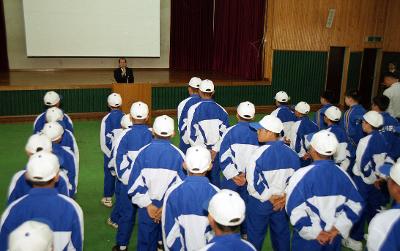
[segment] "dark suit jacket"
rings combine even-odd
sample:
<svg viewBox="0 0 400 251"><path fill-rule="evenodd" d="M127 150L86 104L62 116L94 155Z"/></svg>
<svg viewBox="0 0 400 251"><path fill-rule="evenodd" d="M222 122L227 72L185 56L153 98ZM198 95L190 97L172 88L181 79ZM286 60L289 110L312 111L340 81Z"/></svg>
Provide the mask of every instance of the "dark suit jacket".
<svg viewBox="0 0 400 251"><path fill-rule="evenodd" d="M118 68L114 70L114 77L116 82L119 83L132 83L134 82L134 78L132 69L127 67L126 68L126 75L124 76L123 77L121 68Z"/></svg>

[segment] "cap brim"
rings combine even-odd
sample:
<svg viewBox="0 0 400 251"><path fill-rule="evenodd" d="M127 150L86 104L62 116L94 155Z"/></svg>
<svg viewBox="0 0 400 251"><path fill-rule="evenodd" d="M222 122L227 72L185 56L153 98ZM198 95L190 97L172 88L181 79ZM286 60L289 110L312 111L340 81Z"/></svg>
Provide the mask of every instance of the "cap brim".
<svg viewBox="0 0 400 251"><path fill-rule="evenodd" d="M254 123L250 123L250 127L256 130L258 130L264 128L261 124L257 122L252 122Z"/></svg>
<svg viewBox="0 0 400 251"><path fill-rule="evenodd" d="M390 171L392 167L392 165L390 164L385 164L383 165L379 168L379 172L388 177L390 177Z"/></svg>

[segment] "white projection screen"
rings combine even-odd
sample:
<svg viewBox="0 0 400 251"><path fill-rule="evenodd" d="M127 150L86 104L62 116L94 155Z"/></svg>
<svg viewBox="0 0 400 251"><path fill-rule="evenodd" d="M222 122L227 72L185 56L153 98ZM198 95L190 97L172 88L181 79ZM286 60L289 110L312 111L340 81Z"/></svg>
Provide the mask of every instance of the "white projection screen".
<svg viewBox="0 0 400 251"><path fill-rule="evenodd" d="M118 56L137 57L160 57L160 0L23 0L27 55L29 57L114 57Z"/></svg>

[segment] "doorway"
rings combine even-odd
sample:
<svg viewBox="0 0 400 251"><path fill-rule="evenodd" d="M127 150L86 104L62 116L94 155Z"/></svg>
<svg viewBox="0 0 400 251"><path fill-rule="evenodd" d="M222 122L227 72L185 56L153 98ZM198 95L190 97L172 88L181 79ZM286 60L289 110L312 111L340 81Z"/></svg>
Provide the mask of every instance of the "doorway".
<svg viewBox="0 0 400 251"><path fill-rule="evenodd" d="M344 47L330 47L329 57L328 62L328 66L326 86L326 90L330 90L334 92L335 96L333 102L334 104L338 104L339 102L341 90L343 70L344 61L346 48Z"/></svg>
<svg viewBox="0 0 400 251"><path fill-rule="evenodd" d="M372 48L374 49L364 49L362 63L361 74L360 78L359 91L362 97L361 102L365 109L369 110L370 109L371 101L373 93L372 92L374 84L375 76L376 61L377 57L378 49Z"/></svg>

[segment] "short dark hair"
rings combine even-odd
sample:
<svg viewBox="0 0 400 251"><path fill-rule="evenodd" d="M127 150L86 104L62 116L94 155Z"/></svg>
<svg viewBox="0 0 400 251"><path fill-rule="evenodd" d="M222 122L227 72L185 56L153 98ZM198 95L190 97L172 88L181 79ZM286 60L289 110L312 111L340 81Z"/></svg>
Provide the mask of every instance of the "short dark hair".
<svg viewBox="0 0 400 251"><path fill-rule="evenodd" d="M221 230L223 232L238 232L240 228L240 225L232 226L226 226L222 225L215 221L217 228Z"/></svg>
<svg viewBox="0 0 400 251"><path fill-rule="evenodd" d="M383 95L379 95L375 97L374 97L372 101L374 105L376 105L379 109L381 111L386 111L389 106L390 102L390 100L387 96Z"/></svg>
<svg viewBox="0 0 400 251"><path fill-rule="evenodd" d="M325 90L320 96L320 97L325 99L330 103L332 103L334 101L335 95L333 91L329 90Z"/></svg>
<svg viewBox="0 0 400 251"><path fill-rule="evenodd" d="M399 78L398 74L393 72L394 73L390 72L388 72L384 74L384 78L389 77L387 78L399 79Z"/></svg>
<svg viewBox="0 0 400 251"><path fill-rule="evenodd" d="M121 60L124 60L126 63L127 61L125 57L120 57L118 60L119 63Z"/></svg>
<svg viewBox="0 0 400 251"><path fill-rule="evenodd" d="M47 186L51 184L53 182L54 178L52 179L51 179L48 181L33 181L29 180L29 184L30 182L32 186L42 187Z"/></svg>
<svg viewBox="0 0 400 251"><path fill-rule="evenodd" d="M362 101L361 100L361 95L359 91L357 90L349 90L347 91L345 96L348 97L349 97L358 102Z"/></svg>

